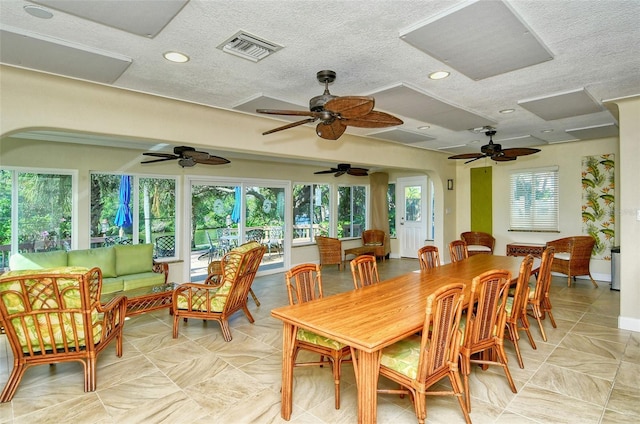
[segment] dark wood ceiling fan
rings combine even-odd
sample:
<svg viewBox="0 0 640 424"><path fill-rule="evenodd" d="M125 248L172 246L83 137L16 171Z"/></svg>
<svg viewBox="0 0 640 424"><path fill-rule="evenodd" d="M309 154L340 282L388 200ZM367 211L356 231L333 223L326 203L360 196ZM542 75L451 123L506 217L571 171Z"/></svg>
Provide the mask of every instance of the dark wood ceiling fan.
<svg viewBox="0 0 640 424"><path fill-rule="evenodd" d="M178 160L178 164L182 167L192 167L198 164L218 165L230 163L230 161L222 157L210 155L209 153L195 150L195 148L187 146L178 146L174 148L174 154L157 152L146 152L142 155L161 158L141 162L142 164L146 164L174 160Z"/></svg>
<svg viewBox="0 0 640 424"><path fill-rule="evenodd" d="M464 163L466 164L482 158L487 157L498 162L516 160L518 156L524 156L540 152L540 149L530 148L510 148L502 149L501 144L493 143L492 136L496 134L496 130L489 130L484 133L490 138L489 143L481 147L481 153L468 153L451 156L447 159L470 159Z"/></svg>
<svg viewBox="0 0 640 424"><path fill-rule="evenodd" d="M317 80L325 84L325 89L322 95L314 97L310 100L310 111L259 109L255 111L259 113L279 115L310 116L308 118L264 132L263 136L269 134L320 120L316 128L317 135L322 138L336 141L345 131L348 126L367 128L379 128L402 125L403 121L389 114L373 110L375 105L375 98L365 96L335 96L330 94L328 84L334 81L336 77L336 72L329 70L324 70L317 73Z"/></svg>
<svg viewBox="0 0 640 424"><path fill-rule="evenodd" d="M328 170L314 172L314 174L327 174L334 173L334 177L338 177L346 173L346 174L354 176L368 176L368 169L361 168L357 167L353 167L349 164L338 164L336 168L331 168Z"/></svg>

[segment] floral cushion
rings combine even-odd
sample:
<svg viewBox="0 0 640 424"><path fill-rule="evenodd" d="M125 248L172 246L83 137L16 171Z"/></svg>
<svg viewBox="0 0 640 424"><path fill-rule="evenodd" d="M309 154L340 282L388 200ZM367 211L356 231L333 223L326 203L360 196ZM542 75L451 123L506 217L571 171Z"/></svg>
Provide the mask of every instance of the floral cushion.
<svg viewBox="0 0 640 424"><path fill-rule="evenodd" d="M81 348L86 345L86 338L82 315L79 311L82 306L79 283L73 275L88 273L88 268L78 267L61 267L48 269L12 271L2 275L0 282L0 299L4 304L9 316L24 312L28 310L25 300L31 305L30 310L41 311L21 318L13 318L9 321L15 330L19 343L23 348L23 352L29 352L29 345L34 351L49 350L54 346L61 347L65 345L61 342L66 339L69 345L73 345L75 340ZM52 281L48 277L23 280L29 295L24 295L20 280L10 278L36 274L70 274L69 279L58 278L57 283L58 291L62 293L62 305L59 305L53 291ZM95 341L99 341L102 333L102 315L94 310L92 317L93 336ZM41 346L38 337L39 333L44 341Z"/></svg>
<svg viewBox="0 0 640 424"><path fill-rule="evenodd" d="M192 305L190 310L202 312L222 312L227 298L226 296L229 292L233 283L227 279L220 288L216 288L204 287L200 289L192 288L191 287ZM180 292L177 297L177 308L185 310L188 309L188 298L186 294L187 292ZM206 304L207 298L207 292L209 292L209 305Z"/></svg>
<svg viewBox="0 0 640 424"><path fill-rule="evenodd" d="M419 363L421 339L420 336L415 335L399 341L383 349L381 359L381 365L391 369L413 379L417 378L418 361Z"/></svg>
<svg viewBox="0 0 640 424"><path fill-rule="evenodd" d="M303 329L299 328L297 334L297 339L305 342L320 346L322 346L336 350L339 350L345 347L346 345L336 341L314 333Z"/></svg>

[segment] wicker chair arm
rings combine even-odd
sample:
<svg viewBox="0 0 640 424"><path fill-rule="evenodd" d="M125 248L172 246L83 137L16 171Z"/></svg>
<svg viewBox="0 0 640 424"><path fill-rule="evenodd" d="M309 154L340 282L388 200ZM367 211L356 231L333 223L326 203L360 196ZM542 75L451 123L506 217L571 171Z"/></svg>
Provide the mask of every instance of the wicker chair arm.
<svg viewBox="0 0 640 424"><path fill-rule="evenodd" d="M208 273L207 277L203 283L214 287L221 287L224 273L222 261L218 260L219 261L213 261L209 264L208 269Z"/></svg>
<svg viewBox="0 0 640 424"><path fill-rule="evenodd" d="M96 309L98 313L102 313L102 320L101 324L103 330L101 334L101 341L105 340L115 331L123 326L125 321L126 312L127 298L121 294L113 298L107 303L103 305L99 303Z"/></svg>

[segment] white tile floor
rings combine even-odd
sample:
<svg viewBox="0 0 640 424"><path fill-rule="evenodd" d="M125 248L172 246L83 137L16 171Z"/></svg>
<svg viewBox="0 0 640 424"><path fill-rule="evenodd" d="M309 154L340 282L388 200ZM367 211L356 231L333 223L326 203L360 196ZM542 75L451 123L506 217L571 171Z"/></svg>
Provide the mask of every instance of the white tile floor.
<svg viewBox="0 0 640 424"><path fill-rule="evenodd" d="M0 423L280 423L281 323L270 317L270 309L288 303L282 274L256 278L253 287L263 306L257 307L250 298L249 307L256 320L252 326L240 312L230 322L233 340L224 343L217 323L193 320L181 325L179 339L171 338L172 319L166 310L134 317L126 322L123 358L116 358L113 345L98 360L97 391L83 393L83 374L79 362L29 368L12 402L0 405ZM500 369L474 369L471 380L472 408L471 417L474 423L640 423L640 334L616 329L620 294L603 282L596 290L588 280L580 280L570 288L566 287L566 278L554 278L551 297L558 329L545 322L549 341L544 343L534 322L533 333L538 349L533 351L525 338L520 342L526 368L519 369L511 343L505 342L510 358L510 368L518 388L517 395L511 392ZM351 364L345 364L343 369L341 410L334 410L333 385L330 370L305 367L294 370L294 405L291 423L357 423L355 383ZM411 401L396 396L379 395L378 422L383 423L416 423ZM427 400L427 423L447 423L464 422L456 400L429 396ZM353 289L350 273L331 266L322 271L325 295ZM394 259L378 263L382 278L417 269L417 260ZM6 382L13 358L3 335L0 339L0 385Z"/></svg>

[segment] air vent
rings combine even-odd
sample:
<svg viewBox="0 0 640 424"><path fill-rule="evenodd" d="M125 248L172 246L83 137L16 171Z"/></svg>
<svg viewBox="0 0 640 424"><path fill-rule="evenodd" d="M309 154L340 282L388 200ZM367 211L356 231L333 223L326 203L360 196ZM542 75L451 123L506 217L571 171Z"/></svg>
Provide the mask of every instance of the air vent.
<svg viewBox="0 0 640 424"><path fill-rule="evenodd" d="M243 31L240 31L229 38L217 47L223 51L255 62L261 60L283 48L284 47L271 42L270 42Z"/></svg>

